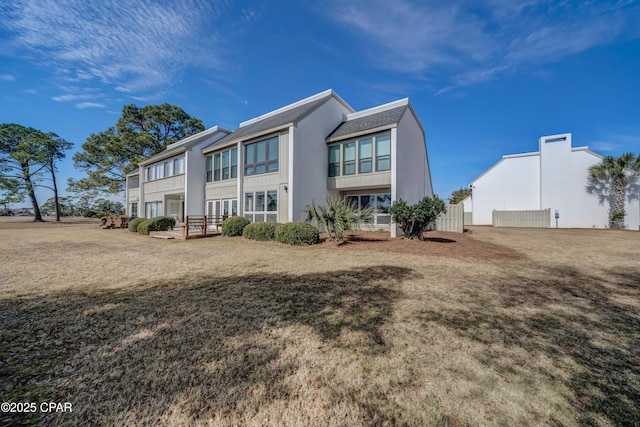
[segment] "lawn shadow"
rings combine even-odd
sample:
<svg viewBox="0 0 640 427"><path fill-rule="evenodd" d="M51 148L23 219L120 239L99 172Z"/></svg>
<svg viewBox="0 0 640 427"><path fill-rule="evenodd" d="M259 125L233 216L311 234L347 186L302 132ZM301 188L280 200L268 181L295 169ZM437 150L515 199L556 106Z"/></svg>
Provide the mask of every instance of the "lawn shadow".
<svg viewBox="0 0 640 427"><path fill-rule="evenodd" d="M438 243L456 243L456 240L446 238L432 237L425 237L424 240L425 241L433 242Z"/></svg>
<svg viewBox="0 0 640 427"><path fill-rule="evenodd" d="M53 400L74 402L73 414L44 414L40 422L47 425L160 424L178 413L191 424L226 415L256 411L261 403L288 398L292 392L284 380L297 369L295 358L281 359L289 338L276 335L277 331L292 326L308 327L324 345L338 345L342 332L356 332L364 338L357 351L376 355L389 350L380 329L391 316L394 301L402 297L397 285L415 276L410 269L392 266L379 266L302 275L258 272L235 276L192 276L159 283L145 283L125 290L71 291L33 297L0 300L0 352L4 359L0 365L0 387L9 401ZM24 414L0 414L0 425L23 425L34 421ZM260 397L252 394L260 389Z"/></svg>
<svg viewBox="0 0 640 427"><path fill-rule="evenodd" d="M527 370L534 370L553 381L561 381L556 373L558 368L570 374L564 383L572 392L566 399L576 408L579 415L577 421L581 425L601 425L604 419L606 424L633 426L640 420L640 314L638 307L640 299L640 269L610 269L596 276L583 273L573 268L540 267L539 279L510 270L493 282L490 302L485 294L468 294L465 298L465 309L444 312L424 310L421 317L426 326L432 322L445 326L460 335L487 345L488 352L477 356L480 361L510 380L527 375ZM553 361L554 366L536 364L536 357L522 361L512 355L522 348L530 355L541 354ZM501 352L494 348L505 348Z"/></svg>

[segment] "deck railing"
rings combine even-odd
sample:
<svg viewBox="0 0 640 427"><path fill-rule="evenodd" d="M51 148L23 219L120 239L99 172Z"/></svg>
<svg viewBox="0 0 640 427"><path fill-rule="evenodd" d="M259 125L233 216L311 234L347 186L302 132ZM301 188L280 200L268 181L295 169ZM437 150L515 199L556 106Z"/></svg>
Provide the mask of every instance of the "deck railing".
<svg viewBox="0 0 640 427"><path fill-rule="evenodd" d="M183 230L183 235L185 239L217 234L221 233L222 222L228 217L226 216L189 215L185 219Z"/></svg>

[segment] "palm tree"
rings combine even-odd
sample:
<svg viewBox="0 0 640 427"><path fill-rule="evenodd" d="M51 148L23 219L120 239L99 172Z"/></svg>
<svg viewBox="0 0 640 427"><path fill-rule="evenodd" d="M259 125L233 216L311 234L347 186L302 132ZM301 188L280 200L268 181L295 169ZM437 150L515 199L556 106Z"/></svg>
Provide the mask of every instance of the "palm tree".
<svg viewBox="0 0 640 427"><path fill-rule="evenodd" d="M313 222L318 226L322 226L329 235L329 236L337 241L342 241L346 231L359 229L365 225L369 225L373 222L374 210L373 206L360 207L353 201L339 196L331 195L326 198L327 207L318 206L314 200L311 205L305 206L306 215L305 222Z"/></svg>
<svg viewBox="0 0 640 427"><path fill-rule="evenodd" d="M605 156L600 163L589 168L590 177L595 180L612 182L613 186L613 198L609 222L609 228L620 229L625 228L624 222L625 212L625 203L627 190L630 181L630 177L640 175L640 156L636 157L634 154L629 152L616 157L610 156Z"/></svg>

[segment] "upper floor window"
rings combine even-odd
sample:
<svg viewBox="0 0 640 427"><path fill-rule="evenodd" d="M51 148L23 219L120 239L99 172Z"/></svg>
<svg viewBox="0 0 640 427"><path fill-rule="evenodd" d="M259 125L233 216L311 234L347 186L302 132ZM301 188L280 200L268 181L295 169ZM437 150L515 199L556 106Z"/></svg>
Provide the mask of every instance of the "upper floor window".
<svg viewBox="0 0 640 427"><path fill-rule="evenodd" d="M207 156L206 163L206 178L207 182L224 180L237 177L237 148L230 149Z"/></svg>
<svg viewBox="0 0 640 427"><path fill-rule="evenodd" d="M277 136L245 145L244 174L246 176L278 171L279 147L279 141Z"/></svg>
<svg viewBox="0 0 640 427"><path fill-rule="evenodd" d="M391 169L391 163L390 154L391 150L390 137L390 133L378 134L380 135L369 136L329 146L329 177L344 175L364 174L374 172L387 171Z"/></svg>
<svg viewBox="0 0 640 427"><path fill-rule="evenodd" d="M331 177L340 175L340 151L341 145L334 145L329 147L329 176Z"/></svg>
<svg viewBox="0 0 640 427"><path fill-rule="evenodd" d="M146 171L146 175L147 181L151 181L185 173L184 172L184 158L183 156L171 159L160 162L147 167Z"/></svg>

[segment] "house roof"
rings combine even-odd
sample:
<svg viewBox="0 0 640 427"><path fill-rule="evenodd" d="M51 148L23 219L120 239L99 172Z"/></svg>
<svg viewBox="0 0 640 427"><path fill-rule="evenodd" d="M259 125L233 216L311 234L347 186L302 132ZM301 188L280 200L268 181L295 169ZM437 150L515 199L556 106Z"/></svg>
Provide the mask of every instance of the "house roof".
<svg viewBox="0 0 640 427"><path fill-rule="evenodd" d="M348 138L375 131L388 129L394 127L400 121L406 110L411 107L407 98L358 112L353 113L348 115L345 121L340 124L326 139L327 143Z"/></svg>
<svg viewBox="0 0 640 427"><path fill-rule="evenodd" d="M332 89L323 92L255 118L241 123L239 128L231 133L203 149L203 153L207 153L221 146L228 145L234 142L242 141L297 124L300 121L328 101L332 97L336 99L346 107L350 111L354 110L336 94Z"/></svg>
<svg viewBox="0 0 640 427"><path fill-rule="evenodd" d="M193 147L203 142L217 133L221 132L229 134L231 131L218 126L213 127L168 145L162 152L139 163L142 166L146 165L180 154Z"/></svg>

